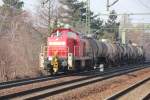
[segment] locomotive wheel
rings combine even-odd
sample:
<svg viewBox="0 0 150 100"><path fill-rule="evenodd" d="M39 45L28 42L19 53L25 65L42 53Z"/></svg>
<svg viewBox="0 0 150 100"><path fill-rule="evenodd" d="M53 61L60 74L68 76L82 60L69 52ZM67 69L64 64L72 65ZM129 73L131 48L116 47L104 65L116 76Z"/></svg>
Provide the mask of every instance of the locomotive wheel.
<svg viewBox="0 0 150 100"><path fill-rule="evenodd" d="M75 67L77 72L79 72L83 70L81 66L81 61L75 61Z"/></svg>
<svg viewBox="0 0 150 100"><path fill-rule="evenodd" d="M52 76L54 73L52 66L48 71Z"/></svg>
<svg viewBox="0 0 150 100"><path fill-rule="evenodd" d="M66 74L69 72L68 67L69 66L65 66L63 69L63 72Z"/></svg>
<svg viewBox="0 0 150 100"><path fill-rule="evenodd" d="M93 69L92 65L93 67L92 62L91 60L87 60L85 66L86 70L88 70L89 71Z"/></svg>

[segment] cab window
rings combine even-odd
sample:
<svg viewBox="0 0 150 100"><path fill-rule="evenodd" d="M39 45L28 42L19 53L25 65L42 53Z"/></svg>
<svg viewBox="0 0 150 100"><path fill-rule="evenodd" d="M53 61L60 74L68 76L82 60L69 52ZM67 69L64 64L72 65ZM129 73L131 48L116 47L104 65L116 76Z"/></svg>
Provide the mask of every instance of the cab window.
<svg viewBox="0 0 150 100"><path fill-rule="evenodd" d="M68 32L68 38L71 38L76 39L76 33L72 32Z"/></svg>
<svg viewBox="0 0 150 100"><path fill-rule="evenodd" d="M62 33L58 31L54 33L50 36L53 37L58 37L62 36Z"/></svg>

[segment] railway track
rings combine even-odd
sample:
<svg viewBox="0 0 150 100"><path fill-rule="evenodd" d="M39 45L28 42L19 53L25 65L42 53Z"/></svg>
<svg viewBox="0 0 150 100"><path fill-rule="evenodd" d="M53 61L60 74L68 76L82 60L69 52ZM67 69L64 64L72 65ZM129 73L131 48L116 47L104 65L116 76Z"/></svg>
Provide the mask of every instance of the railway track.
<svg viewBox="0 0 150 100"><path fill-rule="evenodd" d="M77 72L79 73L73 72L75 73L69 73L67 74L61 73L55 76L45 76L33 78L25 79L18 80L5 82L0 83L0 90L2 89L13 88L11 87L16 87L24 85L31 84L35 83L42 82L50 80L54 80L67 77L71 76L80 75L84 74L84 75L94 72L94 70L90 70L92 71ZM112 70L111 68L110 70Z"/></svg>
<svg viewBox="0 0 150 100"><path fill-rule="evenodd" d="M18 87L18 86L30 84L44 81L50 80L57 79L65 77L69 76L68 75L64 75L60 74L56 76L47 76L32 78L19 80L11 81L0 83L0 89L4 89L14 87Z"/></svg>
<svg viewBox="0 0 150 100"><path fill-rule="evenodd" d="M37 88L25 91L20 92L13 94L5 95L0 97L0 99L16 99L14 100L19 99L28 99L30 100L42 98L49 96L51 96L65 91L76 88L86 85L100 81L106 80L119 75L124 75L122 74L128 73L139 70L146 68L147 68L146 64L145 66L141 65L144 67L134 66L136 67L125 67L121 69L116 70L112 70L102 73L98 73L94 75L74 80L68 81L61 83L50 85L45 87Z"/></svg>
<svg viewBox="0 0 150 100"><path fill-rule="evenodd" d="M131 100L135 99L138 100L136 99L145 100L150 100L150 94L149 94L143 97L141 96L137 96L141 94L138 94L138 90L139 91L142 91L140 87L140 86L144 85L143 86L147 84L147 82L149 82L148 84L150 84L150 80L150 76L138 82L123 90L122 90L108 98L106 99L109 100L125 100L130 99ZM148 88L147 86L146 88ZM150 93L150 91L148 92ZM141 93L143 92L139 92ZM143 90L144 92L144 89Z"/></svg>
<svg viewBox="0 0 150 100"><path fill-rule="evenodd" d="M55 76L44 76L32 78L26 79L17 80L5 82L0 83L0 90L3 89L11 88L12 87L16 87L29 84L35 83L42 82L50 80L54 80L66 77L70 76L81 75L87 75L95 71L96 70L91 70L93 71L88 71L76 73L66 74L61 73ZM106 69L109 71L114 70L116 70L116 68L118 69L120 67L116 67L115 68Z"/></svg>
<svg viewBox="0 0 150 100"><path fill-rule="evenodd" d="M149 100L150 98L150 93L146 95L143 99L144 100Z"/></svg>

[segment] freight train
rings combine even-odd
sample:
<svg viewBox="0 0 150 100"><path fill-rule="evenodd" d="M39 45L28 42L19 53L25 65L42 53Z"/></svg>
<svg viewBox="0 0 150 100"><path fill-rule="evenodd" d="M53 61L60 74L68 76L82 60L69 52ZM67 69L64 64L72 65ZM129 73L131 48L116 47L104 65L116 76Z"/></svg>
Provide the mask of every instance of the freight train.
<svg viewBox="0 0 150 100"><path fill-rule="evenodd" d="M80 33L67 28L60 28L53 31L50 37L48 37L46 46L42 47L42 49L40 55L40 69L45 70L52 74L55 74L59 72L77 71L86 70L90 70L100 65L101 64L105 65L105 67L110 66L114 66L123 64L128 63L133 63L142 62L144 59L144 51L142 47L138 46L135 44L126 44L114 43L104 40L100 41L95 39L91 37L86 36Z"/></svg>

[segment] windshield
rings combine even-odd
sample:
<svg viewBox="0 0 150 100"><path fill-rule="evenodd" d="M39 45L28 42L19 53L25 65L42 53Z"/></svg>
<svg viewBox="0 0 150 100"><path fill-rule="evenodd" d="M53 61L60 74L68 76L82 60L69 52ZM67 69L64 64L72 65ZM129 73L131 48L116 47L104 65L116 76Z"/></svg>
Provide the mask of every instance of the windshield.
<svg viewBox="0 0 150 100"><path fill-rule="evenodd" d="M63 36L61 35L63 34L58 31L54 33L50 36L53 37L58 37Z"/></svg>

